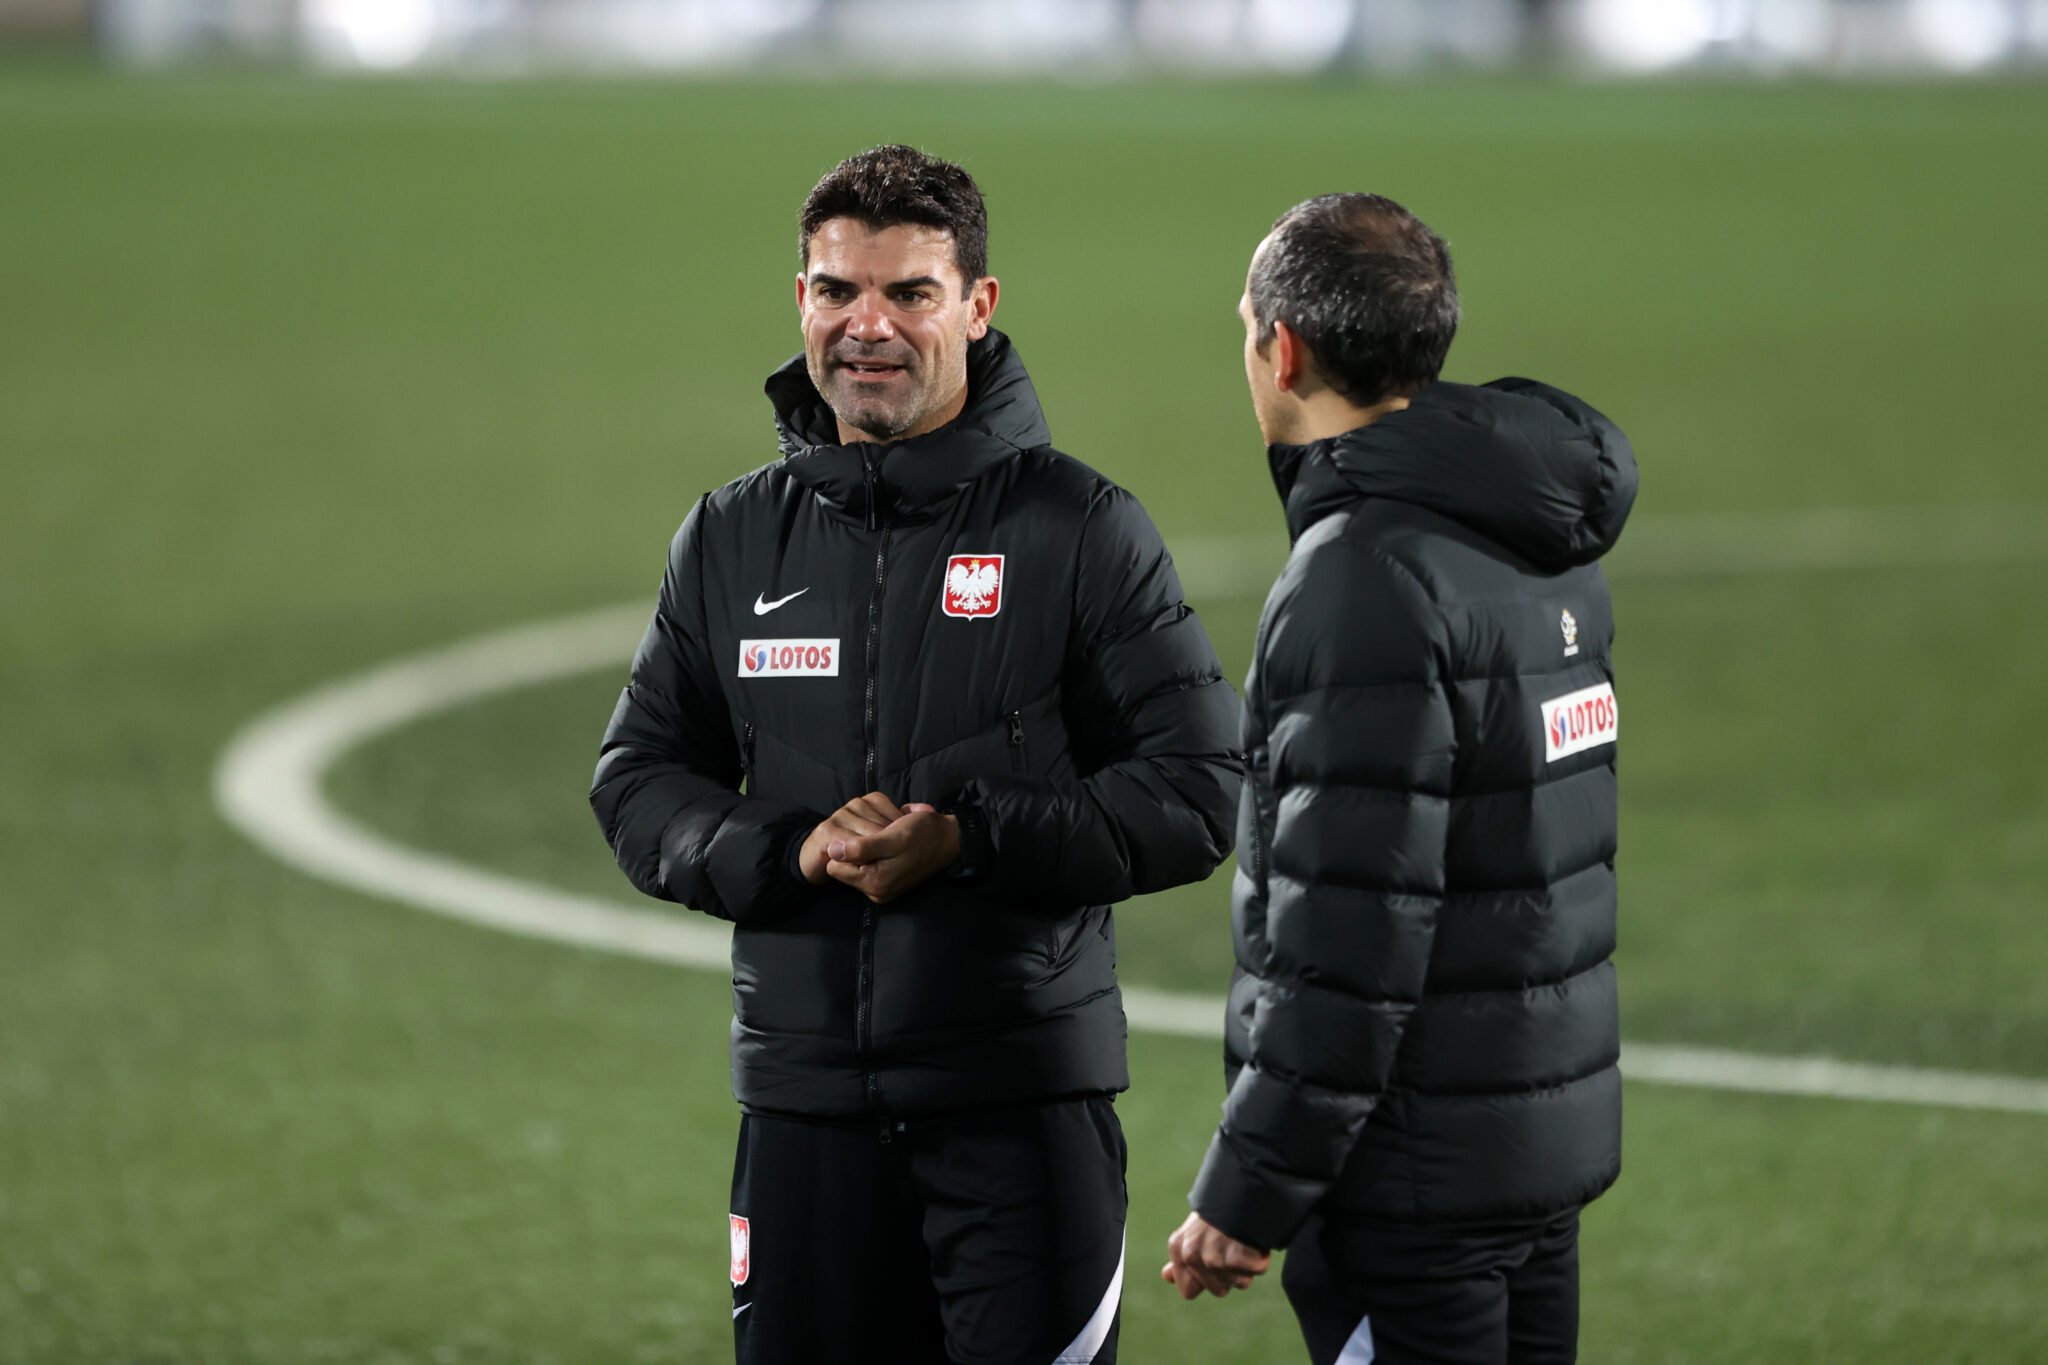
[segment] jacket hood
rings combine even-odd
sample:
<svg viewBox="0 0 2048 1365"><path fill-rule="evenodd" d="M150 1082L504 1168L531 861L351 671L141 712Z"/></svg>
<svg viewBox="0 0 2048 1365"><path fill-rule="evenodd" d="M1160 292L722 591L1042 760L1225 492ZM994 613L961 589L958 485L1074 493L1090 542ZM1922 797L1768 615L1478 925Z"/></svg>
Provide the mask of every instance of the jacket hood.
<svg viewBox="0 0 2048 1365"><path fill-rule="evenodd" d="M1620 430L1594 409L1564 392L1527 379L1505 378L1481 387L1439 382L1420 393L1407 408L1359 429L1311 444L1269 446L1269 463L1286 511L1290 540L1324 517L1367 497L1382 497L1422 507L1473 529L1549 573L1598 560L1616 545L1637 494L1638 472L1630 444Z"/></svg>
<svg viewBox="0 0 2048 1365"><path fill-rule="evenodd" d="M839 443L835 416L811 379L801 352L771 373L764 388L774 408L783 468L832 506L872 524L885 517L917 517L942 505L983 474L1021 451L1048 446L1052 441L1039 401L1020 356L1006 335L992 328L982 338L969 344L966 359L969 398L960 416L937 430L904 441Z"/></svg>

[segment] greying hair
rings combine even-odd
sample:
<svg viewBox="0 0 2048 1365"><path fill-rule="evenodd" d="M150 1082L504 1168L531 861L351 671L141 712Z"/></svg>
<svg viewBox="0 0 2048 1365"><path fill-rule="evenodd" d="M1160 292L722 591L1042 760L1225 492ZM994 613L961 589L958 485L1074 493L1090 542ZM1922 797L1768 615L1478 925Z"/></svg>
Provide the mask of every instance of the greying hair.
<svg viewBox="0 0 2048 1365"><path fill-rule="evenodd" d="M1286 322L1306 343L1318 373L1349 400L1365 407L1396 395L1412 395L1438 379L1459 322L1460 310L1450 252L1445 242L1398 203L1374 194L1336 193L1309 199L1279 217L1250 274L1249 296L1260 354L1270 346L1277 323Z"/></svg>

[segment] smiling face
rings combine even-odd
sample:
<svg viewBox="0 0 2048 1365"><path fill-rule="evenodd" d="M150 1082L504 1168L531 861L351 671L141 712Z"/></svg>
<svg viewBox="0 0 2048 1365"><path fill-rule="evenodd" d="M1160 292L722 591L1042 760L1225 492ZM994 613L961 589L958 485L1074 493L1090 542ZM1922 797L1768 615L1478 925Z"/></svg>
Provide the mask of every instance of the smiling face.
<svg viewBox="0 0 2048 1365"><path fill-rule="evenodd" d="M889 442L924 434L957 417L967 401L966 354L968 344L986 334L999 290L994 277L983 277L964 290L950 231L910 224L877 229L852 218L832 218L811 236L806 271L796 282L808 373L838 419L841 440Z"/></svg>

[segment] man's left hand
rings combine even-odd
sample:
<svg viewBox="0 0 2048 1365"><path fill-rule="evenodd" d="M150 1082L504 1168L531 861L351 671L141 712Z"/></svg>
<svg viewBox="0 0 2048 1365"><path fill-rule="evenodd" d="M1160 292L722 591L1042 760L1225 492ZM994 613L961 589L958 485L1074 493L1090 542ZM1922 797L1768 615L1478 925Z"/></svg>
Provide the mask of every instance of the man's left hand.
<svg viewBox="0 0 2048 1365"><path fill-rule="evenodd" d="M960 858L961 844L957 820L928 804L910 803L902 807L903 815L875 834L833 840L828 846L826 872L832 878L855 888L876 904L888 903L952 865Z"/></svg>
<svg viewBox="0 0 2048 1365"><path fill-rule="evenodd" d="M1255 1276L1265 1273L1271 1265L1271 1253L1242 1243L1208 1223L1198 1213L1191 1213L1179 1229L1169 1237L1169 1261L1161 1270L1162 1279L1177 1286L1184 1300L1192 1300L1205 1290L1220 1298L1233 1288L1249 1289Z"/></svg>

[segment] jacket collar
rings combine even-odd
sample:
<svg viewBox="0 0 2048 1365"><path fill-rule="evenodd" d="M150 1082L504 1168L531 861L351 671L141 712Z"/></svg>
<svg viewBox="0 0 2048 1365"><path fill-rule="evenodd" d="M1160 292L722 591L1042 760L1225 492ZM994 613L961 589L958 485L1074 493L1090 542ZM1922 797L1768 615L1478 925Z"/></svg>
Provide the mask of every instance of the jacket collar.
<svg viewBox="0 0 2048 1365"><path fill-rule="evenodd" d="M1637 470L1629 442L1608 419L1570 395L1526 379L1503 379L1482 387L1439 382L1420 393L1407 408L1360 429L1304 445L1269 446L1269 466L1284 505L1291 541L1324 517L1372 496L1418 505L1471 528L1549 573L1599 559L1617 543L1637 492Z"/></svg>
<svg viewBox="0 0 2048 1365"><path fill-rule="evenodd" d="M1025 450L1049 445L1051 439L1037 396L1019 355L1004 333L992 329L967 352L968 401L961 415L942 428L904 441L839 443L835 418L810 378L803 354L795 356L770 375L765 387L774 409L785 470L838 512L868 522L925 520L981 476Z"/></svg>

